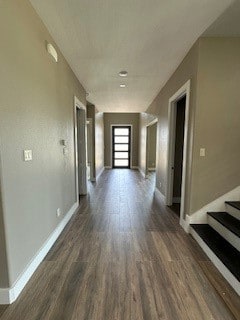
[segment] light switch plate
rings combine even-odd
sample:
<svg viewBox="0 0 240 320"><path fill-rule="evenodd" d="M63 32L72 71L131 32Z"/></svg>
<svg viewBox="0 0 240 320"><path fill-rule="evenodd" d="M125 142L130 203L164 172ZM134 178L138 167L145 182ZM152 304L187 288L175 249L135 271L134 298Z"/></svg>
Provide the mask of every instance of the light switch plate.
<svg viewBox="0 0 240 320"><path fill-rule="evenodd" d="M200 148L200 157L205 157L205 148Z"/></svg>
<svg viewBox="0 0 240 320"><path fill-rule="evenodd" d="M32 150L24 150L24 161L32 161Z"/></svg>

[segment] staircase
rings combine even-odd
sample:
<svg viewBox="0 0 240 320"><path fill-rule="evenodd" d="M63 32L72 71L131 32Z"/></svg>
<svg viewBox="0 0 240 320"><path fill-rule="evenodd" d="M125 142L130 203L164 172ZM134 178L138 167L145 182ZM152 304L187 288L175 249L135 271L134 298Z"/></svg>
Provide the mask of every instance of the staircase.
<svg viewBox="0 0 240 320"><path fill-rule="evenodd" d="M213 263L239 295L240 295L240 201L225 201L226 208L226 212L207 212L207 224L191 224L190 232L195 239Z"/></svg>

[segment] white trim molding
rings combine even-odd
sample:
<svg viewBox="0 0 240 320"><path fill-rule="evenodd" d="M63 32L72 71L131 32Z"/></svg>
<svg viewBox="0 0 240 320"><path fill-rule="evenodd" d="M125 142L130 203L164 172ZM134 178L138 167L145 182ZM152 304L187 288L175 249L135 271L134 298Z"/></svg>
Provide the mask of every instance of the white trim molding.
<svg viewBox="0 0 240 320"><path fill-rule="evenodd" d="M103 168L108 169L112 169L112 167L110 166L106 166Z"/></svg>
<svg viewBox="0 0 240 320"><path fill-rule="evenodd" d="M193 214L189 216L190 223L200 224L203 223L207 223L207 212L219 212L224 211L226 210L225 201L239 201L240 197L240 186L239 185L238 187L223 195L206 205L197 211Z"/></svg>
<svg viewBox="0 0 240 320"><path fill-rule="evenodd" d="M155 187L154 194L156 198L157 202L160 202L158 203L162 204L166 205L166 198L157 187Z"/></svg>
<svg viewBox="0 0 240 320"><path fill-rule="evenodd" d="M138 167L138 169L143 178L146 178L146 174L144 173L140 167Z"/></svg>
<svg viewBox="0 0 240 320"><path fill-rule="evenodd" d="M226 211L226 206L225 201L239 201L240 199L240 186L237 187L224 195L223 195L206 205L194 213L190 215L186 215L186 218L185 223L186 229L184 228L185 232L187 229L189 233L189 225L192 224L206 224L208 220L207 219L207 212L217 212Z"/></svg>
<svg viewBox="0 0 240 320"><path fill-rule="evenodd" d="M149 139L149 128L154 125L157 124L158 124L158 118L156 118L153 120L145 126L145 135L146 139L145 144L145 171L144 169L146 178L148 174L148 171L154 171L153 168L148 168L149 149L148 141ZM157 142L156 143L156 161L157 159ZM157 141L157 139L158 133L156 130L156 141Z"/></svg>
<svg viewBox="0 0 240 320"><path fill-rule="evenodd" d="M172 206L173 190L173 176L174 160L175 144L176 116L177 112L176 105L179 100L186 95L185 119L184 128L183 160L182 173L181 199L180 214L180 225L185 224L184 220L185 204L186 179L187 169L187 155L189 143L189 127L189 121L190 99L190 95L191 81L189 80L169 99L168 112L168 125L169 133L168 137L167 166L167 182L166 199L166 203L168 206ZM192 150L188 151L192 153Z"/></svg>
<svg viewBox="0 0 240 320"><path fill-rule="evenodd" d="M96 182L98 180L104 171L105 169L105 167L103 166L100 171L97 175L96 178Z"/></svg>
<svg viewBox="0 0 240 320"><path fill-rule="evenodd" d="M237 293L239 296L240 294L240 283L237 279L226 267L222 262L214 253L202 239L193 228L190 228L190 232L193 237L197 242L206 254L216 267L223 276L229 283L232 287Z"/></svg>
<svg viewBox="0 0 240 320"><path fill-rule="evenodd" d="M37 253L26 267L20 276L16 281L11 288L0 288L0 305L5 304L10 304L14 302L18 297L32 276L51 248L60 235L71 218L78 208L78 203L76 202L71 208L52 233Z"/></svg>
<svg viewBox="0 0 240 320"><path fill-rule="evenodd" d="M86 125L87 119L86 117L87 113L86 107L75 95L74 98L74 139L75 167L75 172L76 194L76 201L79 202L79 194L84 195L88 194L87 193L87 123ZM82 154L82 164L79 164L78 153L79 149L78 142L78 121L77 112L78 110L82 110L84 114L82 121L85 128L85 130L83 130L82 137L81 149L80 151ZM82 181L79 181L79 170L83 171L82 172Z"/></svg>

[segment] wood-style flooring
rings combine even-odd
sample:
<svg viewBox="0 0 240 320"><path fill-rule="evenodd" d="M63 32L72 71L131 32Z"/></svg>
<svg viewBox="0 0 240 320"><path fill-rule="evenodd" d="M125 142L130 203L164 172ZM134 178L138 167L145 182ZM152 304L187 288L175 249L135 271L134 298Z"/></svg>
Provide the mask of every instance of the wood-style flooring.
<svg viewBox="0 0 240 320"><path fill-rule="evenodd" d="M0 310L0 320L139 320L156 320L160 319L169 320L229 320L234 318L201 269L200 263L211 263L194 240L181 229L178 216L162 204L157 204L154 198L154 174L148 179L143 179L136 170L105 170L97 183L89 185L89 195L81 199L80 209L67 226L16 302L7 307L2 306Z"/></svg>

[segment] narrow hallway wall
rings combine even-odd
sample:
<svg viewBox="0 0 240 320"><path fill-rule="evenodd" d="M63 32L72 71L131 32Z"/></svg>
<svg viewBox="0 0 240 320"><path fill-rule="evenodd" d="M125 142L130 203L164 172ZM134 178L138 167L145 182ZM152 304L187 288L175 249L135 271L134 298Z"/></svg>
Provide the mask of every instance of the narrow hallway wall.
<svg viewBox="0 0 240 320"><path fill-rule="evenodd" d="M74 96L78 97L82 103L86 104L85 91L77 79L39 17L28 0L12 0L0 2L0 36L1 40L0 61L0 85L1 89L0 102L0 125L2 168L2 178L4 210L3 214L8 252L9 286L13 285L48 238L76 201L75 180L74 135L73 129L74 109ZM52 43L57 50L59 59L57 64L48 53L46 49L46 43ZM32 150L33 161L23 161L23 153L25 149ZM61 142L62 138L66 141L68 153L64 155ZM60 217L56 217L58 207L61 212Z"/></svg>

